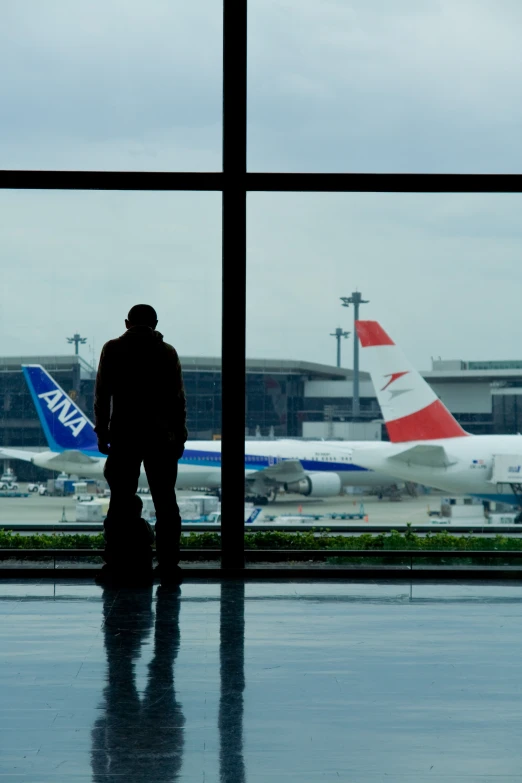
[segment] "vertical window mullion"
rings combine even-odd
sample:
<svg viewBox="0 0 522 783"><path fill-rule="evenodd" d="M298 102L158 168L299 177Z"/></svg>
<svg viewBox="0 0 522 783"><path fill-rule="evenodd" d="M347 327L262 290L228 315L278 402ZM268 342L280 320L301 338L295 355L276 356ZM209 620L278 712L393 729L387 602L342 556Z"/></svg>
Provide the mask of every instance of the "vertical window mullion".
<svg viewBox="0 0 522 783"><path fill-rule="evenodd" d="M247 0L224 0L223 39L223 156L222 275L222 459L221 477L222 497L221 535L222 549L222 568L229 570L244 568L244 469L245 447L245 407L246 255L246 130L247 108Z"/></svg>

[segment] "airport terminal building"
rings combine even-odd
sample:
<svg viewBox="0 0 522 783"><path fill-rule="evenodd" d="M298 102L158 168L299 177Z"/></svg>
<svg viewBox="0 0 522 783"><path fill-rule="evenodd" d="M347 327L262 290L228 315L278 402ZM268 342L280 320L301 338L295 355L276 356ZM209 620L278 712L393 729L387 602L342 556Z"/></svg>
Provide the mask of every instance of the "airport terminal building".
<svg viewBox="0 0 522 783"><path fill-rule="evenodd" d="M360 374L361 416L357 423L352 422L353 373L348 369L304 361L253 359L247 361L246 398L246 437L295 437L337 439L386 439L375 394L368 372ZM440 398L467 431L476 434L515 434L522 431L522 360L470 362L437 360L423 375ZM82 357L73 355L0 358L0 445L36 449L48 447L21 369L22 364L42 364L88 416L92 418L95 371ZM181 357L187 398L189 438L194 439L219 439L221 435L221 362L218 358ZM19 463L17 469L20 475L28 471L35 477L38 469Z"/></svg>

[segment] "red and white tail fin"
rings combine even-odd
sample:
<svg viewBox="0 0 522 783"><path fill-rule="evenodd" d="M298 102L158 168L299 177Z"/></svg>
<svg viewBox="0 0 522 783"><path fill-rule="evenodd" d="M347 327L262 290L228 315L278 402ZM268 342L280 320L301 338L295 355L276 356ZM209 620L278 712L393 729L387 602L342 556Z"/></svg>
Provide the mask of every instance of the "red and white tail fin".
<svg viewBox="0 0 522 783"><path fill-rule="evenodd" d="M376 321L356 321L356 329L362 347L365 364L370 370L372 379L391 442L398 442L440 439L466 436L467 434L415 368L408 362L400 350Z"/></svg>

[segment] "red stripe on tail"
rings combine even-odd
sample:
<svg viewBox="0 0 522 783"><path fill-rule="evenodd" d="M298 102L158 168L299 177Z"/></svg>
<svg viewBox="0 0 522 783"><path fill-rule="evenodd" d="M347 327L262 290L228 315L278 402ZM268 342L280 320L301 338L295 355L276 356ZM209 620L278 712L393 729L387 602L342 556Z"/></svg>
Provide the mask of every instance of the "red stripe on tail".
<svg viewBox="0 0 522 783"><path fill-rule="evenodd" d="M386 425L391 442L398 443L407 441L440 439L458 437L463 437L468 435L445 407L439 399L419 411L407 416L387 422Z"/></svg>
<svg viewBox="0 0 522 783"><path fill-rule="evenodd" d="M362 321L360 320L355 323L357 333L363 348L368 347L390 345L394 345L394 343L377 321Z"/></svg>

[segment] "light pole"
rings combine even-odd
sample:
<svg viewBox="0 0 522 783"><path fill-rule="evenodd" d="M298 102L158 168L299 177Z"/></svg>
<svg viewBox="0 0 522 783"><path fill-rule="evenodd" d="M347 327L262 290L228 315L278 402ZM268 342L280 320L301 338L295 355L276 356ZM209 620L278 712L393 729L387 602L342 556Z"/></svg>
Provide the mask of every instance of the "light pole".
<svg viewBox="0 0 522 783"><path fill-rule="evenodd" d="M340 297L344 307L349 307L351 303L354 308L354 333L356 336L354 340L353 385L353 396L352 419L357 422L360 413L359 378L359 342L357 336L355 325L359 318L359 306L369 302L369 300L363 300L360 292L357 291L352 293L351 297Z"/></svg>
<svg viewBox="0 0 522 783"><path fill-rule="evenodd" d="M74 343L75 345L75 354L78 355L79 351L79 344L84 344L87 342L87 338L83 338L77 333L76 333L72 336L74 337L66 338L68 343L70 344Z"/></svg>
<svg viewBox="0 0 522 783"><path fill-rule="evenodd" d="M350 332L346 332L341 329L343 328L337 327L334 333L330 333L330 336L336 337L337 343L337 367L341 367L341 338L347 338L350 334Z"/></svg>

